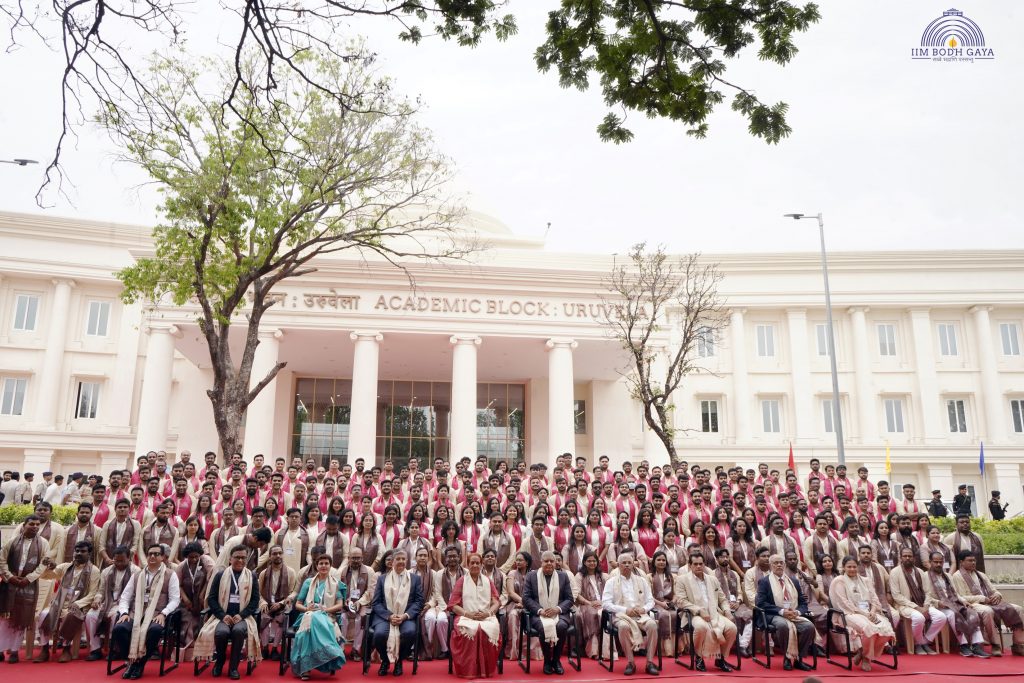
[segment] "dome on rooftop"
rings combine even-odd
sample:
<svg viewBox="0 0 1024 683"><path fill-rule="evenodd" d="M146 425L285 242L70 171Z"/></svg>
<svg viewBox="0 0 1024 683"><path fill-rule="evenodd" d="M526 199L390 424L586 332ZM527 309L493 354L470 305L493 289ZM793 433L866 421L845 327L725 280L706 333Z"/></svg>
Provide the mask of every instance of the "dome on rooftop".
<svg viewBox="0 0 1024 683"><path fill-rule="evenodd" d="M462 222L465 227L476 231L480 233L490 234L511 235L513 234L512 230L506 225L495 217L473 210L468 210Z"/></svg>

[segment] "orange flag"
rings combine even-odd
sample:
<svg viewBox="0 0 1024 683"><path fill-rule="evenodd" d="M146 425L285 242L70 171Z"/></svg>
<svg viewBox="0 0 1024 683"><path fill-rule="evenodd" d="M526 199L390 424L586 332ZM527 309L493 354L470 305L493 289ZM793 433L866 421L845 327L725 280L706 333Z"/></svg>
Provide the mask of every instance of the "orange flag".
<svg viewBox="0 0 1024 683"><path fill-rule="evenodd" d="M797 474L797 470L793 450L792 443L790 443L789 448L788 468L793 471L794 474Z"/></svg>

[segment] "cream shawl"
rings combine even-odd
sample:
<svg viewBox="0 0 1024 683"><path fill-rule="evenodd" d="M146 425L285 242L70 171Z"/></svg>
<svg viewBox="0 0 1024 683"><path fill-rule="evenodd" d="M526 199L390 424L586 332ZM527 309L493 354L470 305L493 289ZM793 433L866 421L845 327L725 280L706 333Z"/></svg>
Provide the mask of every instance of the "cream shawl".
<svg viewBox="0 0 1024 683"><path fill-rule="evenodd" d="M488 577L481 572L478 583L473 580L471 575L466 575L462 580L462 607L469 612L487 611L490 607L492 598L492 583ZM472 619L465 616L459 616L456 622L456 626L463 635L471 639L476 637L478 631L482 630L492 645L497 646L499 641L499 625L496 617L492 615L483 620Z"/></svg>
<svg viewBox="0 0 1024 683"><path fill-rule="evenodd" d="M143 658L146 652L145 637L154 617L155 609L162 591L163 585L170 570L165 564L161 564L158 569L149 588L150 599L147 607L144 597L147 592L142 571L136 577L134 604L134 614L129 651L129 660L133 662Z"/></svg>
<svg viewBox="0 0 1024 683"><path fill-rule="evenodd" d="M315 574L310 580L310 586L304 602L307 608L300 619L296 629L296 633L303 633L310 630L314 616L318 611L308 609L309 605L317 602L315 598L318 584L322 582ZM327 579L323 581L325 585L322 599L319 603L325 610L335 606L339 582L333 575L329 573ZM337 620L332 615L328 615L333 628L335 639L340 642L342 635Z"/></svg>
<svg viewBox="0 0 1024 683"><path fill-rule="evenodd" d="M622 605L628 608L637 607L643 608L646 602L645 597L650 591L647 581L635 574L631 575L628 579L620 575L610 578L613 599L615 604ZM628 626L634 651L644 648L644 640L641 626L651 621L651 617L646 613L634 618L623 612L615 615L615 620L620 620ZM630 581L638 604L634 605L627 605L622 587L623 581Z"/></svg>
<svg viewBox="0 0 1024 683"><path fill-rule="evenodd" d="M785 576L779 577L772 573L768 575L775 605L779 607L783 607L787 590L789 597L790 609L796 610L798 605L799 592L792 580ZM792 661L798 659L799 655L798 636L796 622L787 619L786 624L789 630L788 648L785 656ZM800 616L797 621L807 621L804 617Z"/></svg>
<svg viewBox="0 0 1024 683"><path fill-rule="evenodd" d="M536 577L537 581L538 601L542 609L559 609L560 580L558 570L552 572L550 584L544 579L545 575L542 571L538 571ZM559 616L551 617L539 616L543 628L545 640L551 644L558 643L557 628Z"/></svg>
<svg viewBox="0 0 1024 683"><path fill-rule="evenodd" d="M221 620L215 616L211 615L204 624L194 644L193 655L193 660L213 660L215 653L215 641L214 636L216 628ZM244 620L247 627L246 643L247 659L251 662L258 663L262 658L259 634L253 615ZM239 606L243 606L249 603L255 583L252 571L247 568L243 568L238 580ZM227 568L221 572L218 590L218 596L221 607L226 609L229 603L231 586L231 580L232 568Z"/></svg>
<svg viewBox="0 0 1024 683"><path fill-rule="evenodd" d="M393 570L386 575L384 585L384 596L387 609L394 615L403 615L406 611L410 595L412 580L412 573L408 570L398 576ZM387 643L387 654L390 661L395 662L399 661L400 645L400 627L391 623Z"/></svg>

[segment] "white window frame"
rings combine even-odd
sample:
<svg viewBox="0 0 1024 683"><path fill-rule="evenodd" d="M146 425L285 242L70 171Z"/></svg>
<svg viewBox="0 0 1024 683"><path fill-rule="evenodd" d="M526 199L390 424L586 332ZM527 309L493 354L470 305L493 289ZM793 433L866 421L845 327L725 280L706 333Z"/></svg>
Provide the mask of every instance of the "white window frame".
<svg viewBox="0 0 1024 683"><path fill-rule="evenodd" d="M96 419L99 413L98 406L101 390L102 382L82 380L77 383L75 419Z"/></svg>
<svg viewBox="0 0 1024 683"><path fill-rule="evenodd" d="M714 331L706 327L701 327L697 333L697 348L698 356L702 358L714 357L716 355L715 340L715 336Z"/></svg>
<svg viewBox="0 0 1024 683"><path fill-rule="evenodd" d="M892 434L906 434L905 410L904 399L897 397L892 397L883 399L883 408L885 419L886 432Z"/></svg>
<svg viewBox="0 0 1024 683"><path fill-rule="evenodd" d="M721 413L718 399L700 399L701 421L701 429L702 433L720 433L721 427Z"/></svg>
<svg viewBox="0 0 1024 683"><path fill-rule="evenodd" d="M1024 398L1014 398L1010 400L1011 418L1011 426L1014 433L1024 434Z"/></svg>
<svg viewBox="0 0 1024 683"><path fill-rule="evenodd" d="M774 326L773 324L762 323L755 326L756 342L757 355L762 358L771 358L775 357Z"/></svg>
<svg viewBox="0 0 1024 683"><path fill-rule="evenodd" d="M950 433L965 434L968 432L968 426L966 412L966 400L962 398L951 398L946 400L946 410Z"/></svg>
<svg viewBox="0 0 1024 683"><path fill-rule="evenodd" d="M761 399L762 424L763 432L775 434L781 433L781 411L780 400L775 398Z"/></svg>
<svg viewBox="0 0 1024 683"><path fill-rule="evenodd" d="M12 329L21 332L31 332L37 330L39 310L41 298L38 294L28 293L18 293L15 298L14 313L14 318L12 321ZM30 312L31 312L31 326L27 325ZM22 311L22 302L24 302L24 308Z"/></svg>
<svg viewBox="0 0 1024 683"><path fill-rule="evenodd" d="M896 325L893 323L879 323L875 325L878 342L879 355L883 357L895 357L897 354Z"/></svg>
<svg viewBox="0 0 1024 683"><path fill-rule="evenodd" d="M28 379L24 377L3 377L0 381L0 415L7 416L20 416L24 415L24 406L27 393L28 383Z"/></svg>
<svg viewBox="0 0 1024 683"><path fill-rule="evenodd" d="M830 397L821 399L821 405L823 421L824 432L831 434L835 432L833 399Z"/></svg>
<svg viewBox="0 0 1024 683"><path fill-rule="evenodd" d="M960 356L957 335L957 327L956 323L950 322L937 323L937 330L939 341L939 348L940 356L947 357L955 357Z"/></svg>
<svg viewBox="0 0 1024 683"><path fill-rule="evenodd" d="M109 332L111 311L111 304L109 301L95 300L89 300L86 313L86 323L85 336L90 337L103 338L108 336ZM102 330L99 329L102 322Z"/></svg>
<svg viewBox="0 0 1024 683"><path fill-rule="evenodd" d="M828 335L828 323L820 323L815 325L815 330L817 354L820 357L826 358L829 356Z"/></svg>
<svg viewBox="0 0 1024 683"><path fill-rule="evenodd" d="M1000 330L1000 339L1003 356L1021 356L1020 339L1020 326L1015 322L1002 322L999 324Z"/></svg>

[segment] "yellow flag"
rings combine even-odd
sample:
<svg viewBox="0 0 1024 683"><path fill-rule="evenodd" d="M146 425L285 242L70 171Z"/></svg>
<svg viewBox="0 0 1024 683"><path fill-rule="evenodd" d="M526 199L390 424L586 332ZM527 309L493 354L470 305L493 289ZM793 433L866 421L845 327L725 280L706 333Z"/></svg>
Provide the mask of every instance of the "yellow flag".
<svg viewBox="0 0 1024 683"><path fill-rule="evenodd" d="M891 474L891 469L890 448L888 442L886 443L885 460L885 470L886 474Z"/></svg>

